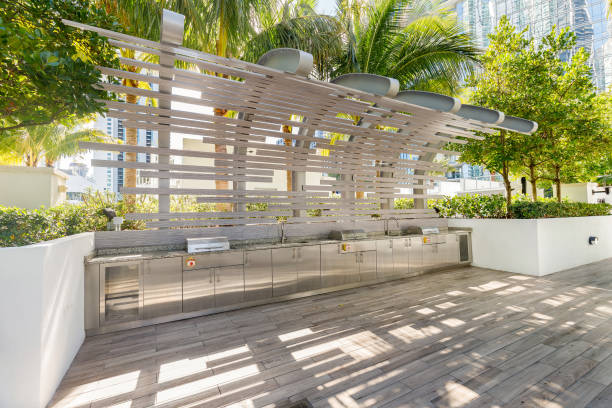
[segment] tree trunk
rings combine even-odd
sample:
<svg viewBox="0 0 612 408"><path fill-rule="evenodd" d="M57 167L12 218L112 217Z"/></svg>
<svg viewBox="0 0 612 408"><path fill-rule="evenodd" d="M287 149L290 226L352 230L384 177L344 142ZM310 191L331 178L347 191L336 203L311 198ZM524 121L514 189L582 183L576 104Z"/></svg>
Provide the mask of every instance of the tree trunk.
<svg viewBox="0 0 612 408"><path fill-rule="evenodd" d="M229 190L229 182L226 180L215 180L215 188L218 190ZM229 203L216 203L216 210L225 212L232 211L232 205ZM227 154L227 145L219 145L215 144L215 153L220 153ZM214 108L214 116L224 116L227 112L227 110L220 108ZM217 174L223 174L222 172Z"/></svg>
<svg viewBox="0 0 612 408"><path fill-rule="evenodd" d="M134 168L123 168L124 176L124 181L123 186L129 188L133 188L137 186L136 180L137 170ZM138 144L137 135L137 128L125 127L125 139L126 145L135 146ZM133 152L125 152L125 162L137 162L137 153ZM138 96L134 95L126 95L126 103L133 104L138 104ZM136 195L131 194L123 196L126 201L134 201ZM138 81L128 81L125 86L138 87Z"/></svg>
<svg viewBox="0 0 612 408"><path fill-rule="evenodd" d="M557 166L553 169L555 169L555 178L554 182L556 186L557 201L560 203L562 201L561 194L561 186L560 171L560 167Z"/></svg>
<svg viewBox="0 0 612 408"><path fill-rule="evenodd" d="M534 166L533 164L529 166L530 174L530 182L532 190L532 198L533 202L537 202L537 179L535 175L535 164Z"/></svg>
<svg viewBox="0 0 612 408"><path fill-rule="evenodd" d="M510 209L512 202L512 189L511 184L509 178L507 174L503 174L504 186L505 186L506 194L507 215L509 217L510 213Z"/></svg>

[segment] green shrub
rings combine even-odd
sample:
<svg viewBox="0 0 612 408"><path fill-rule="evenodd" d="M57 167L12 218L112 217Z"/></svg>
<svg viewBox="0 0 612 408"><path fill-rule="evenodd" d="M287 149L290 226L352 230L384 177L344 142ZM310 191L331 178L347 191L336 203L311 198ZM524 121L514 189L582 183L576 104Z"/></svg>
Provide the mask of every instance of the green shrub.
<svg viewBox="0 0 612 408"><path fill-rule="evenodd" d="M413 199L403 198L398 198L400 199L395 199L394 204L394 208L397 209L412 209L415 207Z"/></svg>
<svg viewBox="0 0 612 408"><path fill-rule="evenodd" d="M594 216L598 216L609 215L612 210L612 205L608 204L592 204L580 202L540 202L518 201L511 204L510 211L512 218L522 219L543 218L573 217Z"/></svg>
<svg viewBox="0 0 612 408"><path fill-rule="evenodd" d="M505 218L507 213L506 208L506 201L504 195L467 195L465 196L445 197L441 199L428 201L428 207L438 209L441 217L489 218Z"/></svg>

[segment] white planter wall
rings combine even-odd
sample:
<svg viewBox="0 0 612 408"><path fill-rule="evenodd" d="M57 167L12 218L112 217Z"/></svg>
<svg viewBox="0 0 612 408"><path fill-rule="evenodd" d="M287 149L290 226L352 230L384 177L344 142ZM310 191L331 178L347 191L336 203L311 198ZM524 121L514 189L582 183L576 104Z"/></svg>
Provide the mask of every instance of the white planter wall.
<svg viewBox="0 0 612 408"><path fill-rule="evenodd" d="M600 216L598 217L581 217L517 220L511 219L449 219L449 227L464 227L472 229L473 265L480 267L536 276L541 276L602 260L612 257L612 216ZM599 245L589 245L588 240L589 236L598 236Z"/></svg>
<svg viewBox="0 0 612 408"><path fill-rule="evenodd" d="M60 239L22 247L0 248L0 407L23 408L45 407L51 398L85 338L84 323L84 257L94 249L94 233L84 233Z"/></svg>

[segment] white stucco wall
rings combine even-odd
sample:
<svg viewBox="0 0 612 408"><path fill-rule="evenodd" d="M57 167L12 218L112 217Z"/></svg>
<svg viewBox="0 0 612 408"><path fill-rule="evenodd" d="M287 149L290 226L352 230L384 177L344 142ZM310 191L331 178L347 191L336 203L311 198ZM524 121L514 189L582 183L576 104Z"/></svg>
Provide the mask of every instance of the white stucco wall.
<svg viewBox="0 0 612 408"><path fill-rule="evenodd" d="M66 182L68 175L53 168L43 167L5 166L0 166L0 205L11 207L12 206L31 209L37 208L43 205L48 207L58 205L66 200Z"/></svg>
<svg viewBox="0 0 612 408"><path fill-rule="evenodd" d="M23 408L34 408L46 406L78 351L85 337L84 324L84 256L94 250L94 233L84 233L60 239L22 247L0 248L0 407Z"/></svg>
<svg viewBox="0 0 612 408"><path fill-rule="evenodd" d="M473 265L486 268L536 276L541 276L612 257L612 216L602 216L600 217L582 217L518 220L490 219L449 219L449 227L472 228L472 237ZM598 236L599 245L589 245L588 240L589 236Z"/></svg>

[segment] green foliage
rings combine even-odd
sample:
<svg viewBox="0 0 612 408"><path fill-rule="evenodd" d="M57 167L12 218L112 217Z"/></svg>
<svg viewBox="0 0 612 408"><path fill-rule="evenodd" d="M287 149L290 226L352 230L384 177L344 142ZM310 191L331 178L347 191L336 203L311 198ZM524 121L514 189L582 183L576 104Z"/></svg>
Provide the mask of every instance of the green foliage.
<svg viewBox="0 0 612 408"><path fill-rule="evenodd" d="M105 192L84 193L82 204L65 204L53 207L30 210L12 207L0 207L0 247L9 246L20 246L53 239L88 231L99 231L106 230L107 219L101 211L105 208L112 208L121 218L127 213L152 213L157 212L159 202L156 198L148 196L137 196L132 200L117 200L115 193ZM179 197L171 196L171 212L215 212L214 204L207 204L197 203L194 197L181 196ZM127 230L140 230L145 228L145 222L141 220L123 220L122 229Z"/></svg>
<svg viewBox="0 0 612 408"><path fill-rule="evenodd" d="M402 198L398 198L400 199L395 199L394 204L394 209L411 209L415 208L414 199Z"/></svg>
<svg viewBox="0 0 612 408"><path fill-rule="evenodd" d="M94 65L117 66L115 53L106 40L94 33L65 26L60 20L64 18L116 30L116 24L103 11L93 7L88 0L15 0L0 2L0 133L29 126L57 122L70 126L79 118L103 111L103 104L96 100L108 98L107 92L94 87L101 75Z"/></svg>
<svg viewBox="0 0 612 408"><path fill-rule="evenodd" d="M612 151L612 132L610 126L610 110L612 103L609 94L596 95L587 54L583 49L575 50L576 42L575 35L566 29L558 30L554 28L537 45L533 39L525 39L526 29L518 33L506 17L502 17L495 32L489 36L490 46L481 58L483 70L475 73L468 78L466 85L471 88L470 103L502 111L508 115L523 117L539 122L538 131L533 135L523 135L503 130L490 134L484 134L484 141L473 141L465 145L453 145L453 150L462 151L461 160L470 163L482 165L503 176L509 204L512 196L510 184L510 175L527 176L531 183L533 196L539 181L548 180L555 183L560 193L560 183L567 182L585 181L598 174L596 163L604 163ZM571 54L571 58L561 58Z"/></svg>
<svg viewBox="0 0 612 408"><path fill-rule="evenodd" d="M494 195L471 195L448 197L437 200L431 200L427 203L429 208L436 208L439 212L441 217L449 218L450 217L481 218L505 218L507 213L506 200L504 196L500 194Z"/></svg>
<svg viewBox="0 0 612 408"><path fill-rule="evenodd" d="M517 201L512 204L510 210L513 218L523 219L544 218L571 217L598 216L610 215L612 209L612 205L603 203L593 204L578 202L543 202Z"/></svg>
<svg viewBox="0 0 612 408"><path fill-rule="evenodd" d="M428 0L375 0L373 4L355 1L339 0L338 19L343 27L344 50L335 63L334 76L355 72L373 73L398 79L402 89L418 89L452 93L456 91L459 83L467 73L471 72L479 52L471 38L457 21L452 11L445 9L441 2Z"/></svg>
<svg viewBox="0 0 612 408"><path fill-rule="evenodd" d="M531 202L528 197L516 194L508 212L505 196L501 195L467 195L465 196L446 197L442 199L428 201L428 207L438 209L441 217L451 218L455 217L466 218L510 218L523 219L594 216L609 215L612 210L612 205L606 204L592 204L577 202L558 202L554 199L540 199L536 202Z"/></svg>
<svg viewBox="0 0 612 408"><path fill-rule="evenodd" d="M32 126L11 132L8 136L0 140L0 164L8 163L23 164L36 168L44 156L45 164L51 168L55 162L63 157L75 155L82 150L78 146L79 141L104 142L112 142L114 139L94 129L87 129L76 131L68 131L64 126L53 124L49 125Z"/></svg>

